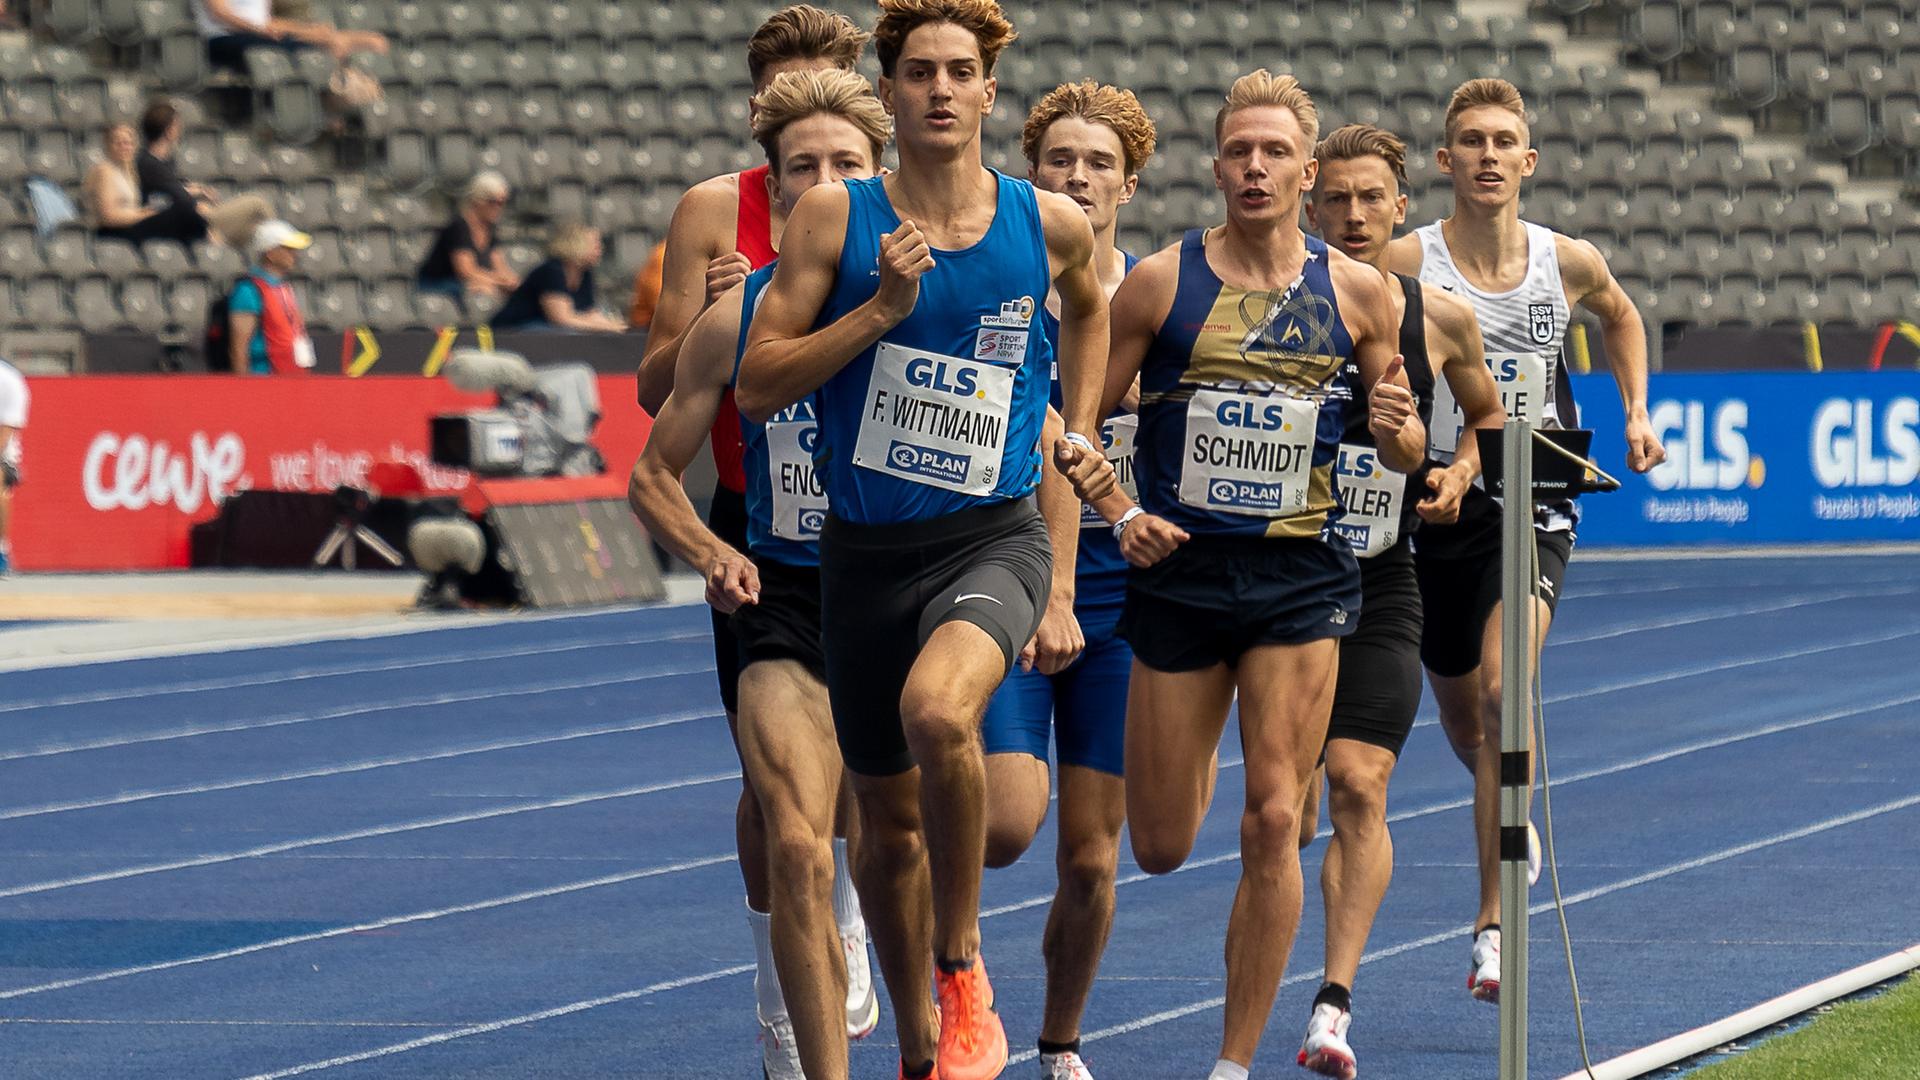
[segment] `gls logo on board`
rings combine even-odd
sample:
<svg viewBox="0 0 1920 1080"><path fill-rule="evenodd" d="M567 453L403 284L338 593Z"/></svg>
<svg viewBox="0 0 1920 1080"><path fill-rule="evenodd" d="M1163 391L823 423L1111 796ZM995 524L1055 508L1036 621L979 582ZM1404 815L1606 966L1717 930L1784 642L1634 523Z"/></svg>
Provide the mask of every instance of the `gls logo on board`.
<svg viewBox="0 0 1920 1080"><path fill-rule="evenodd" d="M1827 399L1815 412L1811 443L1812 466L1816 479L1825 488L1907 486L1920 479L1920 417L1920 399L1899 396L1881 404L1876 417L1876 403L1870 399Z"/></svg>
<svg viewBox="0 0 1920 1080"><path fill-rule="evenodd" d="M1743 399L1728 399L1714 406L1710 416L1704 402L1667 399L1656 402L1649 412L1653 432L1666 448L1667 460L1647 474L1650 485L1657 490L1734 490L1744 486L1760 487L1766 474L1763 460L1751 454L1746 434L1749 407Z"/></svg>

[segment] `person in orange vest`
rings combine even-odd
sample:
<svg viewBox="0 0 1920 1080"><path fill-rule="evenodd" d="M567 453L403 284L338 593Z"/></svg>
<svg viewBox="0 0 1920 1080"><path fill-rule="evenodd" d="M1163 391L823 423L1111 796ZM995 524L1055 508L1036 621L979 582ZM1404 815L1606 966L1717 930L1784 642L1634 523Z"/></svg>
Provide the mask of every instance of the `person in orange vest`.
<svg viewBox="0 0 1920 1080"><path fill-rule="evenodd" d="M269 374L291 374L313 369L316 354L294 291L287 278L297 263L298 253L311 245L312 237L277 219L264 222L256 229L249 247L255 260L247 275L236 282L228 302L228 343L234 373Z"/></svg>

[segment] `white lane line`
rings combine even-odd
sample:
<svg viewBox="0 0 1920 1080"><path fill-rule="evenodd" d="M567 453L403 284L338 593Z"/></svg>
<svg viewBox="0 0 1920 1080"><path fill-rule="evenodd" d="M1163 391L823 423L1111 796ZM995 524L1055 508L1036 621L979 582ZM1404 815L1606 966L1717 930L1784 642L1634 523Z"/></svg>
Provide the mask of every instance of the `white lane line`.
<svg viewBox="0 0 1920 1080"><path fill-rule="evenodd" d="M1647 631L1694 625L1702 623L1795 609L1854 599L1912 595L1920 590L1910 589L1893 590L1877 589L1868 591L1836 593L1809 593L1778 599L1764 604L1746 605L1625 624L1607 630L1549 638L1549 645L1569 645L1609 639Z"/></svg>
<svg viewBox="0 0 1920 1080"><path fill-rule="evenodd" d="M402 766L651 730L706 719L719 719L723 714L701 708L637 723L600 726L563 732L554 735L498 741L422 754L390 757L255 777L171 788L124 792L114 796L0 809L0 822L132 804L167 798L199 795L311 779L334 777Z"/></svg>
<svg viewBox="0 0 1920 1080"><path fill-rule="evenodd" d="M1894 632L1836 642L1805 648L1776 651L1768 654L1677 669L1654 675L1643 676L1592 685L1546 697L1545 702L1549 704L1585 699L1622 690L1635 689L1710 674L1886 643L1920 636L1920 629L1907 629Z"/></svg>
<svg viewBox="0 0 1920 1080"><path fill-rule="evenodd" d="M1697 857L1565 896L1564 906L1570 907L1766 849L1920 805L1920 793ZM1082 1042L1091 1042L1131 1033L1223 1006L1226 998L1216 996L1081 1035ZM1387 948L1371 951L1361 958L1362 965L1449 941L1457 941L1473 930L1470 922L1446 930ZM1285 986L1319 979L1324 972L1318 969L1293 975L1282 982ZM1530 915L1540 915L1555 909L1551 900L1529 906ZM1036 1058L1037 1051L1028 1050L1010 1057L1009 1066Z"/></svg>
<svg viewBox="0 0 1920 1080"><path fill-rule="evenodd" d="M422 1037L401 1043L258 1074L246 1080L274 1080L397 1055L456 1040L535 1023L719 979L751 970L752 964L742 964L620 993L578 1001L557 1007ZM1709 854L1568 896L1564 904L1572 906L1761 850L1920 804L1920 795L1915 795ZM1224 1005L1224 997L1214 997L1082 1035L1085 1043L1133 1032ZM1472 928L1468 924L1365 955L1361 963L1372 962L1458 938ZM1038 1051L1024 1051L1008 1060L1010 1065L1034 1059ZM1320 977L1318 972L1296 974L1289 983ZM1534 915L1552 910L1551 901L1532 906Z"/></svg>
<svg viewBox="0 0 1920 1080"><path fill-rule="evenodd" d="M228 690L345 676L400 671L533 656L546 656L593 649L646 645L707 638L710 631L705 630L635 637L578 640L559 643L484 650L364 664L322 666L187 682L163 683L79 693L0 704L0 714L133 699Z"/></svg>
<svg viewBox="0 0 1920 1080"><path fill-rule="evenodd" d="M469 1026L412 1040L408 1042L305 1064L248 1078L248 1080L277 1080L306 1073L382 1058L460 1039L547 1020L609 1005L631 1001L751 971L755 965L743 964L688 977L657 983L638 989L573 1003L531 1014Z"/></svg>
<svg viewBox="0 0 1920 1080"><path fill-rule="evenodd" d="M129 967L0 991L0 1000L4 1000L233 958L274 949L510 906L516 904L734 862L738 856L727 853L604 876L457 905L391 917L304 934L294 935L201 955Z"/></svg>
<svg viewBox="0 0 1920 1080"><path fill-rule="evenodd" d="M737 770L602 792L586 793L558 799L372 827L333 834L272 843L240 851L211 854L92 873L59 880L35 882L0 889L0 899L51 892L67 888L281 854L290 851L387 836L547 810L568 808L735 780L741 776Z"/></svg>
<svg viewBox="0 0 1920 1080"><path fill-rule="evenodd" d="M30 759L228 733L242 733L412 708L421 708L608 687L711 672L714 668L711 662L686 667L584 680L561 680L468 692L433 694L312 713L294 713L275 718L189 726L146 733L110 736L91 740L45 745L23 750L0 752L0 762Z"/></svg>

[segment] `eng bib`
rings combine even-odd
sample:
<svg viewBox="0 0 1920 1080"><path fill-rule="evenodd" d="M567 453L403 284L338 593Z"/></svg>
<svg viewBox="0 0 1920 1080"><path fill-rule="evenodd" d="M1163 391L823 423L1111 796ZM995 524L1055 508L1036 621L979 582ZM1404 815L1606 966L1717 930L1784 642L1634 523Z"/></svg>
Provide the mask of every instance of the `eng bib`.
<svg viewBox="0 0 1920 1080"><path fill-rule="evenodd" d="M774 536L791 541L812 542L819 540L828 505L825 486L816 470L813 455L819 441L819 433L811 409L804 404L787 409L764 426L772 494L771 532Z"/></svg>
<svg viewBox="0 0 1920 1080"><path fill-rule="evenodd" d="M1192 507L1258 517L1281 517L1299 513L1307 507L1319 408L1314 402L1281 395L1262 395L1232 390L1196 389L1187 407L1185 447L1178 492L1181 503Z"/></svg>

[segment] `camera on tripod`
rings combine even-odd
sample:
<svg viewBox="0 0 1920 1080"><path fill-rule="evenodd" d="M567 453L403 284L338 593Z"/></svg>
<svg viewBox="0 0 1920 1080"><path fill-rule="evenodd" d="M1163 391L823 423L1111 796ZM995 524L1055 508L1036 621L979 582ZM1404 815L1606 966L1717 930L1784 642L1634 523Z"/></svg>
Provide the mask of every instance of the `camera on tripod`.
<svg viewBox="0 0 1920 1080"><path fill-rule="evenodd" d="M437 464L465 469L485 477L588 476L605 472L605 459L589 441L601 416L597 382L592 367L578 363L554 364L535 369L519 354L476 349L454 350L445 367L445 374L459 389L497 395L493 409L434 416L430 425L431 458Z"/></svg>

